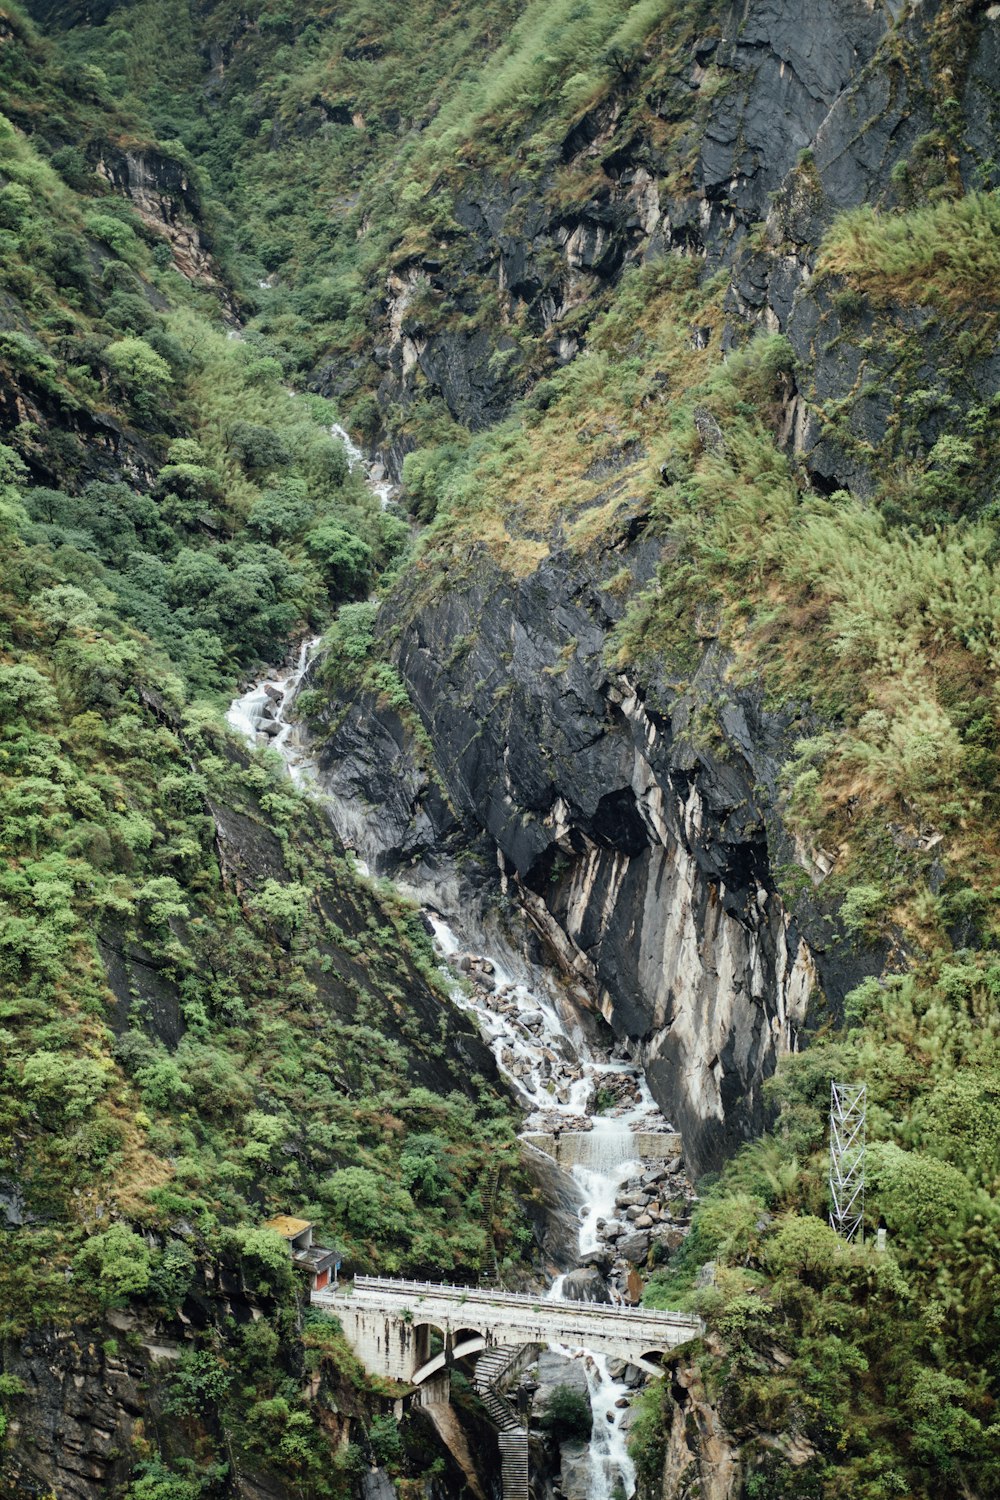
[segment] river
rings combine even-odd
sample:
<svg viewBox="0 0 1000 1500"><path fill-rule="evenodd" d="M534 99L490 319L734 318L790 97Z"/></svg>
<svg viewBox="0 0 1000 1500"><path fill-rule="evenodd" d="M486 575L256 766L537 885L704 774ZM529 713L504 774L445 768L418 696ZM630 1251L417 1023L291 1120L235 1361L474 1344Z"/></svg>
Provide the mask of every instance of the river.
<svg viewBox="0 0 1000 1500"><path fill-rule="evenodd" d="M639 1136L646 1151L671 1130L652 1098L640 1068L599 1048L558 984L494 933L485 952L481 926L471 914L448 908L458 884L452 880L437 890L398 888L421 906L432 930L454 1003L473 1014L525 1115L522 1134L535 1149L540 1144L568 1156L580 1192L579 1247L581 1261L601 1264L611 1300L621 1302L629 1296L628 1266L614 1243L631 1227L636 1215L619 1202L623 1187L644 1186ZM280 754L293 782L322 803L346 843L357 842L358 818L322 791L306 737L292 717L295 696L321 641L317 637L300 645L293 664L260 681L232 703L226 719L252 745L265 745ZM610 1372L607 1358L587 1350L559 1348L558 1352L583 1362L593 1412L588 1500L610 1500L635 1493L635 1471L627 1450L627 1403L634 1391ZM384 505L390 493L351 444L351 464L364 463L371 486ZM567 1273L556 1275L548 1295L561 1298ZM357 865L367 875L363 848Z"/></svg>

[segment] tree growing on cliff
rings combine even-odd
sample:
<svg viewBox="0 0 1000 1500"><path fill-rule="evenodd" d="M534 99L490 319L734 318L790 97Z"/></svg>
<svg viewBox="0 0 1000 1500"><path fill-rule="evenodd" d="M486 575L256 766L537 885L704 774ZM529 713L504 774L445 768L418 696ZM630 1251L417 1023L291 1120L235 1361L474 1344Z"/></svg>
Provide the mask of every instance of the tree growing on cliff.
<svg viewBox="0 0 1000 1500"><path fill-rule="evenodd" d="M105 353L105 358L109 367L129 393L134 397L151 392L158 392L172 383L172 375L166 361L144 340L136 336L128 336L109 346Z"/></svg>
<svg viewBox="0 0 1000 1500"><path fill-rule="evenodd" d="M590 1435L593 1423L593 1416L590 1405L585 1396L575 1387L563 1384L556 1386L549 1397L544 1410L538 1419L538 1425L552 1436L556 1442L587 1439Z"/></svg>
<svg viewBox="0 0 1000 1500"><path fill-rule="evenodd" d="M93 1297L102 1308L126 1306L130 1299L145 1294L150 1282L153 1256L146 1242L125 1223L117 1222L102 1232L92 1236L74 1258L72 1264L75 1283L82 1292Z"/></svg>

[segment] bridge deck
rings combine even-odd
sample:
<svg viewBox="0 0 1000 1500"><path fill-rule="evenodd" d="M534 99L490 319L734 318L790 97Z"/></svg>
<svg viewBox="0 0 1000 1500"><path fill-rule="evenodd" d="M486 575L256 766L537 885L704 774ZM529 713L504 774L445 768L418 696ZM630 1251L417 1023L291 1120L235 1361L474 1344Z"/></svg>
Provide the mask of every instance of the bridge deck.
<svg viewBox="0 0 1000 1500"><path fill-rule="evenodd" d="M627 1346L673 1347L703 1333L701 1320L685 1313L636 1307L607 1305L464 1286L386 1278L356 1276L351 1290L314 1292L312 1301L333 1311L353 1309L412 1319L431 1322L444 1318L453 1326L519 1329L543 1332L556 1342L588 1344L593 1339L604 1345L619 1342Z"/></svg>

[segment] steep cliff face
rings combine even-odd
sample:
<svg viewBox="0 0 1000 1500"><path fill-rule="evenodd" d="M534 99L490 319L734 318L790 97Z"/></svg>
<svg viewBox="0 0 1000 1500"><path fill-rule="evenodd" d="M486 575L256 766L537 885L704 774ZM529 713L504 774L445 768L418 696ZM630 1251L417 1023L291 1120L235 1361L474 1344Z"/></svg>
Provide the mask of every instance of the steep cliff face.
<svg viewBox="0 0 1000 1500"><path fill-rule="evenodd" d="M656 578L669 590L670 535L647 522L654 497L629 488L640 446L615 436L606 489L589 502L596 512L610 498L613 521L592 535L589 558L564 535L580 513L514 505L504 513L505 541L477 545L474 526L430 549L434 588L415 570L383 608L380 625L433 748L433 776L424 775L416 752L399 761L400 725L364 704L342 716L327 753L330 786L381 807L376 843L410 860L442 838L488 836L532 920L644 1062L659 1103L679 1123L695 1170L712 1167L764 1121L761 1083L816 1016L887 956L845 949L836 937L836 900L821 889L832 858L789 835L782 818L781 770L796 741L822 728L801 703L766 709L763 690L733 686L712 619L696 621L694 665L682 674L649 663L621 672L604 666L604 647L627 599ZM569 131L538 181L520 170L466 169L454 191L454 222L432 254L396 264L386 285L383 405L402 410L429 387L442 395L454 417L476 429L496 419L528 380L523 330L568 362L627 265L673 257L722 277L721 350L735 349L752 328L786 335L796 359L771 412L774 434L818 491L869 492L877 459L898 429L915 346L905 353L813 273L820 239L838 212L868 202L904 203L926 177L983 182L993 169L978 126L946 149L942 132L943 89L960 97L962 118L994 116L988 80L996 33L975 8L811 7L807 17L776 4L753 3L711 18L687 13L625 64L617 88ZM946 330L904 312L902 342L913 332L950 416L996 386L991 352L980 350L953 371L945 358ZM499 300L500 317L457 328L455 306L470 318L485 289ZM779 893L781 871L792 870L799 891L793 919ZM727 438L709 416L697 440L721 451ZM939 429L926 413L908 440L931 445ZM719 327L693 327L692 349L719 337ZM403 449L397 441L386 452L397 468Z"/></svg>
<svg viewBox="0 0 1000 1500"><path fill-rule="evenodd" d="M188 279L219 292L231 306L230 294L218 277L211 258L211 237L205 222L201 198L186 163L153 146L126 149L102 142L95 164L97 173L117 193L130 200L143 223L154 233L165 238L170 245L175 266Z"/></svg>
<svg viewBox="0 0 1000 1500"><path fill-rule="evenodd" d="M709 1401L698 1365L680 1361L671 1366L671 1416L666 1431L662 1484L655 1487L664 1500L732 1500L743 1492L739 1443L727 1430L716 1405Z"/></svg>
<svg viewBox="0 0 1000 1500"><path fill-rule="evenodd" d="M429 253L394 259L374 354L385 370L379 396L386 410L406 411L430 389L441 393L454 417L475 429L498 418L538 371L532 339L563 364L580 351L591 320L627 267L678 253L728 274L726 343L753 326L786 332L807 367L804 395L788 413L788 434L821 484L863 486L868 470L856 447L873 448L884 437L889 405L872 397L852 414L847 443L821 432L815 406L847 395L854 383L825 317L821 348L816 327L829 309L809 292L819 241L836 214L864 203L905 204L951 180L959 189L988 186L995 172L997 35L985 5L819 4L804 15L794 7L754 1L720 11L684 6L620 63L619 78L606 97L570 126L556 148L544 145L530 175L517 161L477 168L474 147L460 174L444 173L454 212ZM872 352L880 377L892 383L899 365ZM385 454L397 466L403 451L389 423Z"/></svg>
<svg viewBox="0 0 1000 1500"><path fill-rule="evenodd" d="M342 832L387 869L487 836L505 878L559 961L642 1059L657 1101L683 1132L688 1160L699 1173L715 1165L764 1121L761 1086L783 1051L794 1049L822 993L834 1004L865 967L831 940L820 904L791 919L776 889L772 867L788 854L788 841L774 812L777 774L788 742L802 727L793 714L767 713L758 694L727 689L716 644L707 642L692 681L636 684L603 664L604 638L623 607L606 586L626 556L637 574L650 568L659 550L653 544L622 542L594 563L553 557L527 579L515 583L477 558L476 575L452 580L446 596L421 607L403 628L395 658L434 749L433 776L422 770L413 746L400 766L401 723L368 698L353 703L327 743L322 762L326 788L356 809ZM706 744L698 714L721 695L724 738Z"/></svg>

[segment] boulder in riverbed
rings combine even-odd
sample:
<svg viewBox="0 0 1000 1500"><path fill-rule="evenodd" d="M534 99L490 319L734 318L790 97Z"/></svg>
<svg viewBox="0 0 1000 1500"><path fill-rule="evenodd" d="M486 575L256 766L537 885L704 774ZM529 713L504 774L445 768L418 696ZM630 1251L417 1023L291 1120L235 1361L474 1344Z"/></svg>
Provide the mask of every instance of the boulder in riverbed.
<svg viewBox="0 0 1000 1500"><path fill-rule="evenodd" d="M604 1277L596 1266L589 1266L567 1273L563 1283L563 1297L584 1302L610 1304L611 1298Z"/></svg>
<svg viewBox="0 0 1000 1500"><path fill-rule="evenodd" d="M618 1242L617 1251L624 1259L635 1265L645 1262L648 1256L650 1245L650 1235L646 1230L633 1232L628 1234Z"/></svg>

